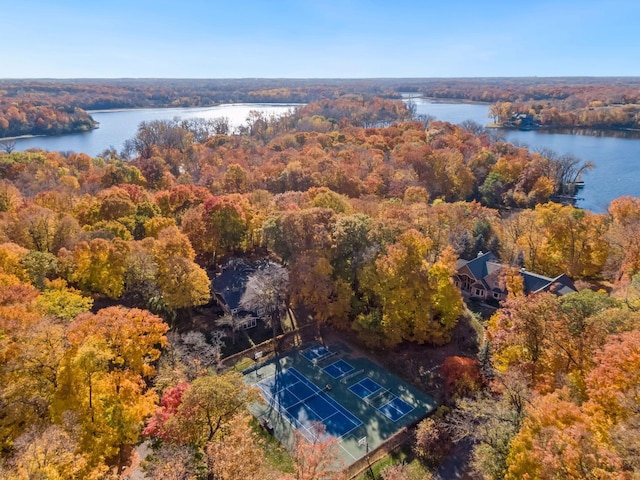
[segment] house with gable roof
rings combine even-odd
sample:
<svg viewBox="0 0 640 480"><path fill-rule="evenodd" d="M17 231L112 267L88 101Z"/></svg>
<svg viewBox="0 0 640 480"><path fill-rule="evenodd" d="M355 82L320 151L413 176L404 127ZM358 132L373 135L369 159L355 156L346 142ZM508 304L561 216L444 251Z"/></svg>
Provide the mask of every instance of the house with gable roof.
<svg viewBox="0 0 640 480"><path fill-rule="evenodd" d="M226 313L240 319L239 324L239 328L248 329L255 327L257 324L258 317L264 314L264 312L249 312L243 309L241 305L241 300L246 288L250 276L256 271L257 267L248 261L241 258L231 258L227 263L222 266L221 272L217 275L213 281L213 290L220 305Z"/></svg>
<svg viewBox="0 0 640 480"><path fill-rule="evenodd" d="M484 253L480 252L474 260L458 260L456 272L453 278L455 284L465 297L480 300L498 302L507 298L507 291L501 284L501 275L506 266L500 263L494 254L490 252ZM577 291L571 279L564 274L551 278L521 269L520 273L523 279L524 293L526 294L549 291L559 295L563 295Z"/></svg>

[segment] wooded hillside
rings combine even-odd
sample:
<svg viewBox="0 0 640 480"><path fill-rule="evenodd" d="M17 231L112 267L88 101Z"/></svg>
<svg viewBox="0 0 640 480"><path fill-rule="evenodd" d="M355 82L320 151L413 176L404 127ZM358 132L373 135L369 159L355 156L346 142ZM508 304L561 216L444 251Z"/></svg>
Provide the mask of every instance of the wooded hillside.
<svg viewBox="0 0 640 480"><path fill-rule="evenodd" d="M525 297L516 282L504 279L511 296L486 326L490 343L481 345L479 359L452 359L442 369L444 409L422 439L472 440L474 469L485 478L522 478L523 472L538 472L540 478L630 478L638 473L636 372L640 255L640 199L625 197L615 200L604 215L548 201L583 167L581 160L509 145L480 126L416 121L403 101L354 95L310 103L279 119L252 113L246 128L231 136L213 124L172 121L143 123L129 143L127 159L109 151L94 159L84 154L34 151L0 154L0 439L6 479L48 474L66 478L108 478L119 475L130 460L131 448L146 436L157 447L149 469L157 479L178 468L189 478L239 478L232 467L214 459L259 457L244 478L281 475L256 446L245 405L257 398L237 374L217 373L218 362L233 339L212 333L218 318L211 318L206 333L193 330L193 313L211 301L210 282L217 267L229 256L270 257L288 269L287 305L312 322L357 336L361 344L386 354L408 344L445 345L465 307L452 278L457 260L490 251L508 265L552 276L566 273L578 282L580 292L560 298L548 293ZM417 447L416 454L425 465L435 460Z"/></svg>

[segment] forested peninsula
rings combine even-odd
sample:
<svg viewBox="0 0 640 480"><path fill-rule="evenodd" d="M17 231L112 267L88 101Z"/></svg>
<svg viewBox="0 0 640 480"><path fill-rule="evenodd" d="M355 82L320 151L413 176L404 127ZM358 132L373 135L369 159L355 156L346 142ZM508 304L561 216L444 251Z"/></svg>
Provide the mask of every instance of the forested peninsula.
<svg viewBox="0 0 640 480"><path fill-rule="evenodd" d="M10 102L0 97L0 138L13 137L28 135L57 135L88 131L97 128L97 124L85 110L75 107L67 107L51 104L40 105L28 101Z"/></svg>
<svg viewBox="0 0 640 480"><path fill-rule="evenodd" d="M312 101L277 119L256 113L240 131L222 133L213 122L144 121L127 145L126 157L111 149L94 158L83 153L38 151L0 153L0 477L9 478L117 479L142 469L149 478L301 479L311 467L318 478L337 480L335 439L300 440L287 450L246 409L261 397L241 376L268 356L334 335L435 399L440 407L433 415L403 432L403 443L375 471L381 479L434 478L443 461L453 459L475 478L585 478L630 479L640 474L638 402L640 335L640 199L626 196L612 201L606 213L599 214L552 201L587 165L575 158L509 144L491 130L470 122L459 126L415 116L407 102L391 98L352 93ZM232 311L222 307L211 287L226 266L241 262L267 262L273 267L249 280L260 286L250 300L262 310L254 330L244 328ZM467 302L453 278L460 266L489 252L505 267L490 280L506 297L503 301ZM531 272L530 278L570 276L575 292L533 291L521 273ZM142 464L136 447L144 442L151 452Z"/></svg>

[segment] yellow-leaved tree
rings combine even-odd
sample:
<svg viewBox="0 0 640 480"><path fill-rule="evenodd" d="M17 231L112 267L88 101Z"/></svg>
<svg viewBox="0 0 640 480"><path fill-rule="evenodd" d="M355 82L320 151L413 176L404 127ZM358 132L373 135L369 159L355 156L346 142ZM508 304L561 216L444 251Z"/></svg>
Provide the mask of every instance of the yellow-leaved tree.
<svg viewBox="0 0 640 480"><path fill-rule="evenodd" d="M160 355L160 349L166 342L167 325L158 317L145 310L109 307L92 314L88 313L79 316L68 328L67 335L69 346L62 361L61 371L58 379L59 385L53 405L54 421L60 421L71 413L77 420L80 446L90 457L94 465L119 454L123 446L136 444L144 421L153 412L158 399L156 393L148 387L148 380L156 374L153 363Z"/></svg>
<svg viewBox="0 0 640 480"><path fill-rule="evenodd" d="M437 261L432 263L426 259L431 244L430 239L415 230L409 230L398 237L397 242L388 247L386 253L378 258L373 269L366 274L363 283L374 295L380 307L380 328L383 342L389 346L394 346L404 341L411 341L441 345L449 341L451 332L462 310L462 300L459 292L451 280L455 267L455 256L450 247L444 250Z"/></svg>
<svg viewBox="0 0 640 480"><path fill-rule="evenodd" d="M579 406L569 400L568 389L537 397L530 405L527 416L520 431L512 441L507 461L506 480L513 480L526 478L555 479L581 479L624 480L632 478L629 471L625 471L622 460L607 438L599 433L592 416L585 414Z"/></svg>

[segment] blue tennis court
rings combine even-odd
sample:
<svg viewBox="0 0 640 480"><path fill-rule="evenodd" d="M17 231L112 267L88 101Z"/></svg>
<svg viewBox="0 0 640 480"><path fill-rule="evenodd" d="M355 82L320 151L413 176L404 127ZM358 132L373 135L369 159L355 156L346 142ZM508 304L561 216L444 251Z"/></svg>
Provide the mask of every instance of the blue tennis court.
<svg viewBox="0 0 640 480"><path fill-rule="evenodd" d="M259 382L255 385L260 388L266 401L273 407L297 429L311 441L313 438L312 422L320 422L326 425L326 434L339 438L362 424L360 420L294 368L290 368Z"/></svg>
<svg viewBox="0 0 640 480"><path fill-rule="evenodd" d="M299 351L301 355L311 362L314 360L319 360L331 354L330 350L324 345L317 344L304 349L306 350Z"/></svg>
<svg viewBox="0 0 640 480"><path fill-rule="evenodd" d="M327 366L322 370L333 378L336 379L354 370L354 367L343 359L341 359Z"/></svg>
<svg viewBox="0 0 640 480"><path fill-rule="evenodd" d="M370 378L367 377L352 385L348 389L360 398L363 399L382 389L380 385Z"/></svg>
<svg viewBox="0 0 640 480"><path fill-rule="evenodd" d="M395 422L406 415L415 408L400 398L396 397L391 401L379 407L378 406L378 410L393 421Z"/></svg>

